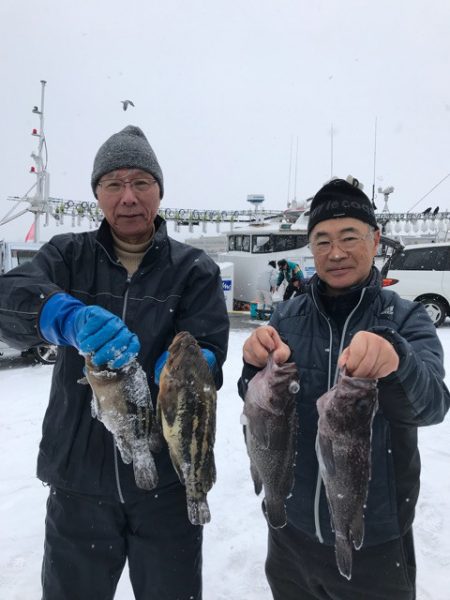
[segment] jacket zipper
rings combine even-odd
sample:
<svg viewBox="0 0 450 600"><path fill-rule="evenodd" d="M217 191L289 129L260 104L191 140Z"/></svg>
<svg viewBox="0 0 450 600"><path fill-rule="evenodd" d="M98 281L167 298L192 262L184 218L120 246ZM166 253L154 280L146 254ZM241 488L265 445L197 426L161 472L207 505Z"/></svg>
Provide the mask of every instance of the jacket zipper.
<svg viewBox="0 0 450 600"><path fill-rule="evenodd" d="M323 537L321 532L319 508L320 502L320 496L322 484L322 479L320 471L320 467L318 470L314 503L314 519L316 534L320 543L324 542ZM313 301L320 315L326 320L329 327L330 334L329 347L328 387L328 391L332 387L331 383L332 347L333 335L329 317L320 310L315 298L313 288L312 293ZM361 293L360 299L357 304L348 316L344 324L339 347L338 356L342 353L346 331L351 318L362 302L366 289L365 287ZM337 381L339 373L339 369L336 365L333 385L335 385ZM316 447L316 455L319 456L318 433L317 431L315 448Z"/></svg>
<svg viewBox="0 0 450 600"><path fill-rule="evenodd" d="M119 465L118 450L114 438L112 440L114 452L114 463L116 480L116 484L119 497L121 503L125 503L120 481L119 469ZM126 280L127 286L124 296L124 302L122 314L122 320L125 322L126 311L129 292L129 288L131 280L130 276L128 275Z"/></svg>

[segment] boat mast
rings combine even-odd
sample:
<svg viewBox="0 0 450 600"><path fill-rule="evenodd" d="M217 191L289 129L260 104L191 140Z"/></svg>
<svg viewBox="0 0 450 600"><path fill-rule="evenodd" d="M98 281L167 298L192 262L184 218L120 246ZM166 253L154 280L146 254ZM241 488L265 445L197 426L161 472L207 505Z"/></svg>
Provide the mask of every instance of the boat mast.
<svg viewBox="0 0 450 600"><path fill-rule="evenodd" d="M30 211L34 213L34 242L38 242L40 238L40 218L48 201L49 191L49 175L46 170L46 165L43 160L43 148L45 143L44 122L44 102L46 81L41 79L41 103L40 107L34 106L32 112L39 115L40 122L39 127L39 133L34 128L32 134L39 138L38 150L37 154L33 152L31 156L35 162L36 166L31 168L32 172L36 172L37 182L35 196L31 199L30 206Z"/></svg>

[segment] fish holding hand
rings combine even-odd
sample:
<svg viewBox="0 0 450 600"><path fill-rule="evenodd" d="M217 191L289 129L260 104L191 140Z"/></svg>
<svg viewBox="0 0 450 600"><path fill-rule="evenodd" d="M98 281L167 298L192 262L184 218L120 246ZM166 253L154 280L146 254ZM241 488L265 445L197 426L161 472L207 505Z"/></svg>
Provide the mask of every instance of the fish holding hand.
<svg viewBox="0 0 450 600"><path fill-rule="evenodd" d="M152 452L156 452L161 449L162 441L160 430L155 418L150 391L145 373L136 359L118 369L110 369L106 367L97 367L93 364L90 356L86 355L85 379L80 380L80 383L89 383L93 392L91 408L93 417L97 418L113 435L116 445L125 464L133 463L134 476L137 486L146 490L150 490L156 487L158 482L158 476Z"/></svg>
<svg viewBox="0 0 450 600"><path fill-rule="evenodd" d="M273 355L269 354L267 365L250 380L245 397L244 408L241 422L245 427L245 435L247 450L250 460L250 470L257 496L264 487L264 509L269 525L278 528L285 526L287 521L285 501L291 492L294 484L294 476L298 422L296 406L296 395L300 388L298 372L295 363L287 362L279 365L274 362Z"/></svg>
<svg viewBox="0 0 450 600"><path fill-rule="evenodd" d="M207 499L207 495L216 480L216 470L214 456L214 448L216 425L216 389L213 377L209 367L195 338L188 331L182 331L176 335L168 349L169 356L161 372L157 405L157 414L162 427L163 435L167 443L172 463L181 483L185 486L189 522L195 525L202 525L210 521L211 517Z"/></svg>
<svg viewBox="0 0 450 600"><path fill-rule="evenodd" d="M316 401L319 415L317 443L316 448L321 476L324 484L331 516L331 521L335 536L335 548L337 564L340 574L350 580L352 572L352 546L357 550L362 547L364 536L364 510L367 499L371 472L371 440L373 419L378 407L377 380L347 376L342 371L336 384Z"/></svg>

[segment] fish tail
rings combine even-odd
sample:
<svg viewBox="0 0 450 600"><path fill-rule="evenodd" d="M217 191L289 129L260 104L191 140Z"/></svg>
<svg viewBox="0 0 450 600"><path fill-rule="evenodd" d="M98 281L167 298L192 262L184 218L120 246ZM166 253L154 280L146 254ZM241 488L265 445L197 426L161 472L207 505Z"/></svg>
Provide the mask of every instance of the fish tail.
<svg viewBox="0 0 450 600"><path fill-rule="evenodd" d="M272 528L281 528L285 526L287 522L287 518L285 505L283 500L278 498L272 498L265 496L263 504L263 510L267 520L269 524Z"/></svg>
<svg viewBox="0 0 450 600"><path fill-rule="evenodd" d="M339 570L340 574L349 580L351 579L352 571L352 548L350 543L344 536L336 534L335 545L335 549L337 565Z"/></svg>
<svg viewBox="0 0 450 600"><path fill-rule="evenodd" d="M203 525L211 521L211 516L208 504L206 498L199 499L189 498L188 496L187 501L188 517L190 522L194 525Z"/></svg>
<svg viewBox="0 0 450 600"><path fill-rule="evenodd" d="M150 490L154 489L158 483L158 476L154 460L149 448L147 440L137 440L133 448L133 467L136 484L140 489Z"/></svg>

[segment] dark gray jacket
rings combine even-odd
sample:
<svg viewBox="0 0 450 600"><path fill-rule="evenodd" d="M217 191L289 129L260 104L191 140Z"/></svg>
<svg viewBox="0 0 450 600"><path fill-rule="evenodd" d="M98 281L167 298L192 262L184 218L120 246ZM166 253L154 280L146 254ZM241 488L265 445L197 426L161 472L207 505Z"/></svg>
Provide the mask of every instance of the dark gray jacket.
<svg viewBox="0 0 450 600"><path fill-rule="evenodd" d="M222 364L226 358L229 324L218 266L204 252L173 240L167 236L165 222L157 216L155 237L138 270L131 278L115 256L109 227L105 220L98 231L56 236L40 250L33 260L0 277L0 337L16 348L28 348L42 343L37 327L39 312L48 295L63 290L88 305L96 304L123 318L130 330L137 334L142 344L138 360L148 375L152 398L155 403L158 390L153 378L155 362L166 349L177 331L188 330L202 346L214 351L218 366L214 374L217 387L222 385ZM112 436L102 424L91 416L91 390L76 382L83 377L84 360L73 347L61 347L54 368L49 404L45 415L38 459L38 477L43 481L75 491L123 499L146 493L136 487L131 465L125 465L118 454ZM161 453L155 456L161 487L178 481L165 448Z"/></svg>
<svg viewBox="0 0 450 600"><path fill-rule="evenodd" d="M441 422L450 406L450 396L444 383L443 352L434 327L423 306L400 298L396 293L381 288L378 273L375 269L370 283L361 289L357 303L348 316L340 333L336 324L326 312L321 300L319 278L314 276L306 293L279 305L270 322L289 346L300 375L300 389L298 397L299 430L294 493L287 503L289 521L301 530L331 545L334 541L324 489L319 476L315 447L318 415L316 407L316 400L333 385L337 374L337 361L342 349L348 346L354 334L364 329L381 335L393 344L400 358L399 368L394 374L379 380L379 410L374 419L372 441L372 474L365 517L365 532L364 545L378 544L400 536L411 526L419 491L420 460L417 442L417 427ZM241 398L245 395L246 383L258 370L246 363L239 384Z"/></svg>

